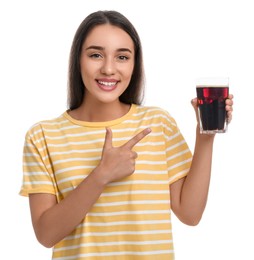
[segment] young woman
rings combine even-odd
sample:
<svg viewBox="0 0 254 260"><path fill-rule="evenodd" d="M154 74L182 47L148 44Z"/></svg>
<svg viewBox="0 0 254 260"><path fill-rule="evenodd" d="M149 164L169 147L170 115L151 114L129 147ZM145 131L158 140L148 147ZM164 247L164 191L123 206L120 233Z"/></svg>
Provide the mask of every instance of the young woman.
<svg viewBox="0 0 254 260"><path fill-rule="evenodd" d="M143 94L143 75L142 52L139 36L130 22L120 13L113 11L99 11L89 15L80 25L73 40L70 57L69 72L69 109L56 119L40 122L32 127L27 133L24 148L24 181L20 194L29 197L33 227L39 242L47 247L53 247L53 259L63 260L74 259L174 259L171 222L171 209L184 224L197 225L200 220L206 204L210 178L214 135L201 135L197 126L195 150L192 157L191 153L173 118L163 109L156 107L146 107L141 105ZM231 94L225 103L229 121L231 120L233 97ZM197 112L197 102L194 98L191 104Z"/></svg>

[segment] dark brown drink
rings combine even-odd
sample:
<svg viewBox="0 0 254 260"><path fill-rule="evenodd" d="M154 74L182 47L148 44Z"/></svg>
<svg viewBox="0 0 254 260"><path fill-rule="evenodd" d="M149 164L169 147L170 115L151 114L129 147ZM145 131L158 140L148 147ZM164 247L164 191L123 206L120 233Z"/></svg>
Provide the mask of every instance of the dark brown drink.
<svg viewBox="0 0 254 260"><path fill-rule="evenodd" d="M213 131L218 132L226 132L226 118L225 101L228 96L229 92L229 86L197 86L196 90L197 90L198 105L200 116L201 131L206 132Z"/></svg>

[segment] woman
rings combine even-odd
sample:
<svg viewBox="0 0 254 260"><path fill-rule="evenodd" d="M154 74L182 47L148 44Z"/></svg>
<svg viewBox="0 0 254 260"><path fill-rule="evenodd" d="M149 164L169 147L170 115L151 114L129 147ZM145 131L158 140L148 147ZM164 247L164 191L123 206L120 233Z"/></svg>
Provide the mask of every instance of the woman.
<svg viewBox="0 0 254 260"><path fill-rule="evenodd" d="M69 109L59 117L52 120L39 122L28 131L24 148L24 181L20 194L29 197L32 220L36 236L40 243L47 247L53 247L53 259L158 259L174 259L170 211L172 210L181 221L189 225L197 225L201 218L206 204L211 171L213 141L215 135L201 135L197 126L195 151L193 157L173 118L165 111L157 107L145 107L141 105L143 96L143 74L142 51L139 36L130 22L120 13L113 11L100 11L91 14L81 23L74 38L71 50L69 69ZM225 103L229 122L232 116L232 94ZM197 113L197 102L195 98L191 103Z"/></svg>

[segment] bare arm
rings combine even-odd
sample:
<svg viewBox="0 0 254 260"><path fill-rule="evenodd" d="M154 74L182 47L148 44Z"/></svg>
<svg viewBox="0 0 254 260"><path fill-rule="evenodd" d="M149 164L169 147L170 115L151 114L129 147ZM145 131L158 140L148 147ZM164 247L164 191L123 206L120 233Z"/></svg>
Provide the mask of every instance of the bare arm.
<svg viewBox="0 0 254 260"><path fill-rule="evenodd" d="M99 180L100 170L94 170L94 172L87 177L84 181L63 200L59 203L57 203L55 195L49 194L31 194L29 197L30 207L33 225L38 241L46 247L52 247L66 236L79 224L96 201L103 191L104 187L103 183Z"/></svg>
<svg viewBox="0 0 254 260"><path fill-rule="evenodd" d="M97 168L94 169L65 199L58 203L57 203L55 195L49 194L31 194L29 197L32 220L33 225L38 241L46 247L51 247L61 240L74 230L76 226L80 223L100 196L107 184L113 181L121 179L130 175L135 171L135 161L137 154L132 149L136 144L148 134L150 133L150 129L146 129L141 132L128 141L127 143L120 147L112 147L112 133L110 129L107 129L102 155L101 161Z"/></svg>
<svg viewBox="0 0 254 260"><path fill-rule="evenodd" d="M209 187L211 173L212 155L212 151L214 136L207 136L205 135L201 136L198 132L197 135L196 144L191 167L188 176L172 184L170 188L171 194L171 205L172 209L178 218L183 222L189 225L197 225L201 218L206 205Z"/></svg>
<svg viewBox="0 0 254 260"><path fill-rule="evenodd" d="M179 219L183 222L189 225L197 225L201 218L205 208L207 200L209 188L211 173L212 159L212 155L214 139L215 135L203 135L199 133L199 125L196 132L196 140L192 163L190 170L188 174L185 178L179 180L171 185L170 189L171 195L171 207L174 212ZM229 98L226 102L226 107L228 118L229 123L232 118L233 95L229 95ZM197 114L197 107L196 100L194 100L193 105Z"/></svg>

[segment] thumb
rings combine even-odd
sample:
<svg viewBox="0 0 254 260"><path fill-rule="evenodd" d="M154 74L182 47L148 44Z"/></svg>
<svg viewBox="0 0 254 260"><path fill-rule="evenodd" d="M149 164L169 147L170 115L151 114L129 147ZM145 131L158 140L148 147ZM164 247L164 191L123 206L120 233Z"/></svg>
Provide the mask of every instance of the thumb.
<svg viewBox="0 0 254 260"><path fill-rule="evenodd" d="M197 102L198 104L197 98L193 98L191 101L191 103L195 110L196 109L198 105Z"/></svg>
<svg viewBox="0 0 254 260"><path fill-rule="evenodd" d="M197 122L199 123L198 107L198 102L197 98L195 98L191 100L191 103L195 111Z"/></svg>
<svg viewBox="0 0 254 260"><path fill-rule="evenodd" d="M110 128L106 128L105 140L103 148L103 150L105 149L112 148L112 130Z"/></svg>

